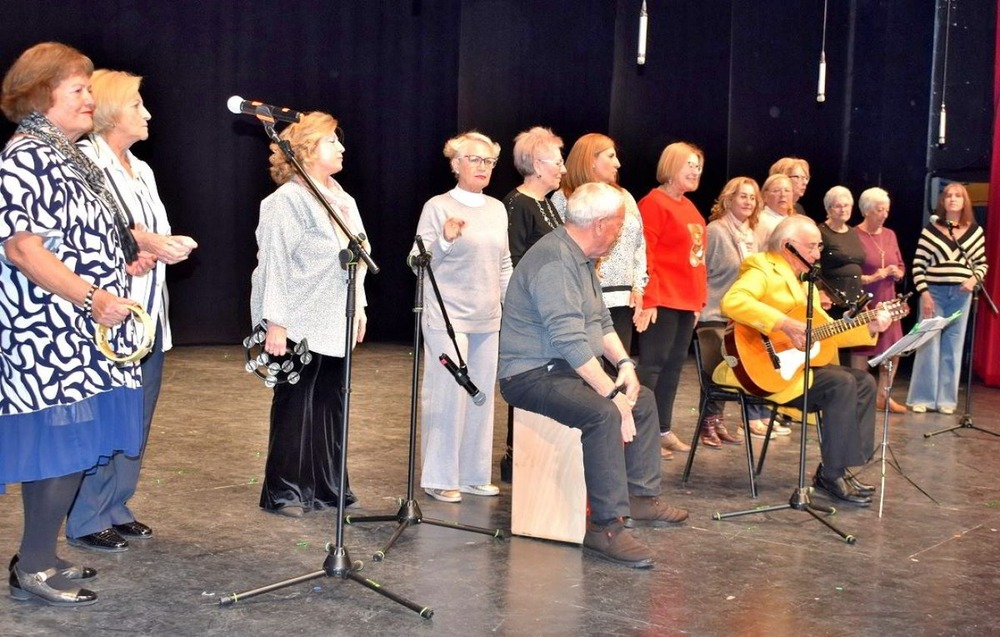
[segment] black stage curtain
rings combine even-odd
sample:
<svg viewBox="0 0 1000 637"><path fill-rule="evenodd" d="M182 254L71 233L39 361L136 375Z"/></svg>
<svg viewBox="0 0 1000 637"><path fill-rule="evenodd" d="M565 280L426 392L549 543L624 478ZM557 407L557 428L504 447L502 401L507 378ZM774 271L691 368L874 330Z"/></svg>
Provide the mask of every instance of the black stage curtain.
<svg viewBox="0 0 1000 637"><path fill-rule="evenodd" d="M5 68L27 47L42 40L61 40L89 54L97 66L128 70L145 76L143 93L152 115L151 138L133 149L153 166L176 232L193 235L202 245L190 262L169 268L175 340L181 344L238 342L249 329L249 276L255 264L255 231L259 200L275 187L267 175L268 139L255 119L229 114L225 101L234 94L304 111L325 110L337 117L346 133L345 170L337 177L358 200L382 274L369 278L370 339L405 341L412 335L413 277L404 262L423 201L454 184L441 150L446 139L462 130L479 129L504 147L488 193L499 198L520 181L510 160L513 135L533 125L548 125L570 145L585 131L608 132L620 145L623 184L639 199L655 184L655 164L663 145L676 140L692 141L706 151L706 172L693 199L705 215L727 177L745 173L762 181L772 161L788 153L808 158L814 171L804 205L812 216L823 219L822 194L839 182L858 192L880 184L893 196L893 219L907 252L915 241L923 211L928 138L936 7L904 0L856 0L830 3L827 39L828 99L823 105L814 100L822 28L822 2L781 2L777 0L717 0L702 3L650 0L647 65L635 62L640 0L301 0L294 2L176 0L165 2L60 0L0 3L4 26L0 46L0 64ZM991 82L993 38L989 33L981 56L968 55L950 67L949 85ZM996 6L988 0L970 0L956 16L982 14L966 24L992 24ZM949 122L954 136L963 132L962 101L976 98L949 91ZM977 50L981 28L963 29L956 50ZM989 166L988 153L968 160L968 167ZM14 127L4 122L0 134L5 138Z"/></svg>

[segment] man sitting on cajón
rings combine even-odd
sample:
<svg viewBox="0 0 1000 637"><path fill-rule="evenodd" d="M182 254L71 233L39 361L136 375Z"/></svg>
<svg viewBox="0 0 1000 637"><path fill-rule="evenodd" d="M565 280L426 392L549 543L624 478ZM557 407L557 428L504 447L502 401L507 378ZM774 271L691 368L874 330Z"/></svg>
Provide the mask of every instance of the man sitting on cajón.
<svg viewBox="0 0 1000 637"><path fill-rule="evenodd" d="M510 405L549 417L563 425L581 429L584 471L591 516L582 546L587 553L634 568L647 568L653 565L651 551L632 536L625 526L664 526L686 520L688 513L660 501L661 473L656 402L651 391L640 386L632 361L614 330L609 312L603 302L594 260L608 253L620 234L625 215L623 196L615 187L601 183L588 183L576 189L569 199L564 226L555 229L530 248L514 270L505 298L500 337L500 391ZM609 376L599 360L602 356L618 366L615 379Z"/></svg>
<svg viewBox="0 0 1000 637"><path fill-rule="evenodd" d="M735 385L779 403L801 407L803 386L802 367L805 361L805 317L807 284L801 279L810 269L793 254L793 250L811 264L818 260L822 249L821 235L814 221L802 215L794 215L780 222L769 239L766 252L752 255L743 262L738 279L722 299L721 310L735 323L733 333L726 338L725 351L726 360L715 370L714 380L720 384ZM814 487L838 499L860 506L869 506L875 487L863 484L847 472L847 467L866 464L872 457L874 445L876 382L868 372L825 363L837 360L837 348L873 343L876 335L888 327L892 319L888 311L878 308L861 313L855 318L835 322L821 309L817 290L814 294L813 351L809 406L822 409L821 463L812 479ZM770 340L773 352L765 346L765 337Z"/></svg>

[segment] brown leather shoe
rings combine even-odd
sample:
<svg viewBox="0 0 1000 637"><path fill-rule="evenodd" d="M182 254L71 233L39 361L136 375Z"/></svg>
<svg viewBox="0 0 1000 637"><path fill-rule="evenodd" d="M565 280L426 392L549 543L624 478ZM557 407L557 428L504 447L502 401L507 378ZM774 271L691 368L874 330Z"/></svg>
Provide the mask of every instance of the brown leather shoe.
<svg viewBox="0 0 1000 637"><path fill-rule="evenodd" d="M741 439L729 433L725 426L723 419L720 417L714 426L716 435L722 443L737 445L742 443Z"/></svg>
<svg viewBox="0 0 1000 637"><path fill-rule="evenodd" d="M601 527L588 523L583 543L583 553L632 568L651 568L654 562L649 548L637 541L630 532L626 530L624 524L620 518L608 525Z"/></svg>
<svg viewBox="0 0 1000 637"><path fill-rule="evenodd" d="M680 523L688 518L688 512L682 509L669 506L663 502L656 496L636 496L630 495L630 517L624 520L625 527L632 528L641 526L662 527Z"/></svg>
<svg viewBox="0 0 1000 637"><path fill-rule="evenodd" d="M889 409L890 413L894 413L898 414L907 412L906 407L898 403L891 398L889 400Z"/></svg>
<svg viewBox="0 0 1000 637"><path fill-rule="evenodd" d="M720 449L722 445L722 442L717 434L713 418L707 418L701 423L700 430L700 441L702 445L712 448Z"/></svg>

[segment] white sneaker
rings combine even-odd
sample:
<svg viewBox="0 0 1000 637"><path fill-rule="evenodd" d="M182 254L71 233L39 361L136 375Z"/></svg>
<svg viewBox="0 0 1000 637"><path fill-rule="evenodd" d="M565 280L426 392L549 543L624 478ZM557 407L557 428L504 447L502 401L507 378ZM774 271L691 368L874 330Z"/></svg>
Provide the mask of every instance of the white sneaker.
<svg viewBox="0 0 1000 637"><path fill-rule="evenodd" d="M459 492L480 496L497 496L499 493L499 488L492 484L486 484L484 485L464 485L459 487Z"/></svg>
<svg viewBox="0 0 1000 637"><path fill-rule="evenodd" d="M955 408L953 407L939 407L938 412L945 415L951 415L955 413Z"/></svg>
<svg viewBox="0 0 1000 637"><path fill-rule="evenodd" d="M915 413L927 413L927 406L922 404L915 404L911 406L911 411Z"/></svg>
<svg viewBox="0 0 1000 637"><path fill-rule="evenodd" d="M461 502L462 498L460 491L456 490L442 489L424 488L425 493L434 499L444 502L453 503Z"/></svg>

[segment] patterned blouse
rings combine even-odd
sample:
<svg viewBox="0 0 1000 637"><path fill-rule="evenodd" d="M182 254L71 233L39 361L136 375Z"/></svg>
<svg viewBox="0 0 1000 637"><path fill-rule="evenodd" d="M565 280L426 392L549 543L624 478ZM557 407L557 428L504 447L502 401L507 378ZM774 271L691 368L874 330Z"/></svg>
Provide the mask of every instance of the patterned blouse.
<svg viewBox="0 0 1000 637"><path fill-rule="evenodd" d="M0 355L0 415L32 413L56 405L69 405L119 386L139 387L139 364L117 366L99 352L93 340L97 325L84 309L35 285L7 260L5 251L0 247ZM80 277L118 296L127 296L126 273L111 213L88 186L83 176L55 149L28 135L9 142L0 156L0 245L20 231L42 236L46 248ZM119 352L133 350L133 323L127 320L121 328L111 330L109 340L112 348Z"/></svg>

